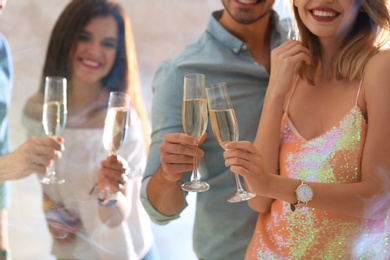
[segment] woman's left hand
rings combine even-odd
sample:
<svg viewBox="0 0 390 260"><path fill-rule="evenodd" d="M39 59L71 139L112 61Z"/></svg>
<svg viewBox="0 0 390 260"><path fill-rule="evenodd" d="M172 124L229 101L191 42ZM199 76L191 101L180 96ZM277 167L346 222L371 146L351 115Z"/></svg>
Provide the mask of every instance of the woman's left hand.
<svg viewBox="0 0 390 260"><path fill-rule="evenodd" d="M101 168L99 169L98 186L98 190L103 190L106 184L108 185L113 193L115 193L123 190L129 178L129 169L127 161L119 155L111 155L101 162Z"/></svg>
<svg viewBox="0 0 390 260"><path fill-rule="evenodd" d="M303 63L310 64L311 62L311 54L308 48L305 47L300 41L291 40L284 43L271 51L271 71L269 83L267 91L277 96L285 96L285 95L292 85L292 82L295 69Z"/></svg>

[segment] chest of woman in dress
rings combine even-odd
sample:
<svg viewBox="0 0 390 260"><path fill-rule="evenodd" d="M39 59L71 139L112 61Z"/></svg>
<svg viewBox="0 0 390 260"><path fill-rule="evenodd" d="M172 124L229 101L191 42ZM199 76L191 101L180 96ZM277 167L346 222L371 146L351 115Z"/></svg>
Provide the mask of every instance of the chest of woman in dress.
<svg viewBox="0 0 390 260"><path fill-rule="evenodd" d="M360 164L366 132L365 109L359 81L346 82L332 82L326 85L318 86L313 86L301 81L296 84L290 95L287 104L282 126L283 141L282 141L280 162L281 166L281 175L286 175L308 181L325 182L354 182L360 180Z"/></svg>

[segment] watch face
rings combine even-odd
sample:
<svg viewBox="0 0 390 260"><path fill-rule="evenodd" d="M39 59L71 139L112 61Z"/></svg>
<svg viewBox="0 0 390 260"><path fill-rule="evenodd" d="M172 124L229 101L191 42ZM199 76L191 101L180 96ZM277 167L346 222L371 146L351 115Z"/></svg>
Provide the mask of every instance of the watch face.
<svg viewBox="0 0 390 260"><path fill-rule="evenodd" d="M297 196L297 197L301 202L306 203L312 200L313 196L313 192L312 188L308 185L307 184L303 184L298 187L296 192Z"/></svg>

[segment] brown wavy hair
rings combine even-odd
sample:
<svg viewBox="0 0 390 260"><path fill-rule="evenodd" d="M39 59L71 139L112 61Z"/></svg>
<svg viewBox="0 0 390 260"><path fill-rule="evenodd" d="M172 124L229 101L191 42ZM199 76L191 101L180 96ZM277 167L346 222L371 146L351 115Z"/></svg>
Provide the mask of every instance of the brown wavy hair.
<svg viewBox="0 0 390 260"><path fill-rule="evenodd" d="M388 0L356 0L356 3L361 7L352 30L344 39L338 50L337 55L333 59L334 72L337 79L347 79L351 80L357 78L362 79L365 65L372 56L389 41L390 19L390 14ZM294 0L291 0L290 2L300 35L301 42L311 51L312 57L312 61L310 65L304 64L298 69L299 76L305 79L314 86L314 76L321 57L320 47L318 37L311 33L305 26L299 16L298 10L294 5Z"/></svg>
<svg viewBox="0 0 390 260"><path fill-rule="evenodd" d="M120 5L116 2L112 0L72 0L65 8L55 24L51 34L46 54L40 86L40 92L44 93L44 80L45 76L60 76L69 79L72 77L72 65L69 59L69 55L77 42L81 33L90 20L96 17L105 17L110 16L114 18L118 25L118 41L116 57L112 68L108 75L102 79L102 86L110 91L122 91L128 93L131 99L131 104L136 110L142 121L147 147L150 143L150 127L144 103L140 89L140 84L137 61L135 50L135 46L129 17ZM72 92L72 86L68 86L68 91Z"/></svg>

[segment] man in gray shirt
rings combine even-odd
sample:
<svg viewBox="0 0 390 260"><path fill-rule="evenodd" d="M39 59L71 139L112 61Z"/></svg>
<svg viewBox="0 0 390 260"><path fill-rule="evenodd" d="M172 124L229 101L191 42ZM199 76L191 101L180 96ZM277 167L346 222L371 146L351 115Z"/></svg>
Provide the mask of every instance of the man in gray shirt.
<svg viewBox="0 0 390 260"><path fill-rule="evenodd" d="M213 13L205 31L200 37L187 46L179 55L162 63L156 73L153 83L154 95L152 109L152 142L141 193L142 202L153 221L159 224L165 224L177 218L187 205L185 195L180 186L191 177L189 172L193 169L193 156L200 159L201 179L211 185L208 191L197 194L196 211L194 230L194 249L199 259L243 259L254 229L258 214L249 208L246 202L232 204L227 202L228 198L235 194L236 186L234 176L224 164L223 151L212 133L210 123L207 129L207 138L196 148L196 139L183 133L182 118L183 81L185 73L205 73L207 85L226 81L236 114L240 130L240 140L254 140L260 117L263 101L269 78L270 58L270 51L286 40L287 30L279 24L278 16L273 9L274 0L222 0L225 9Z"/></svg>

